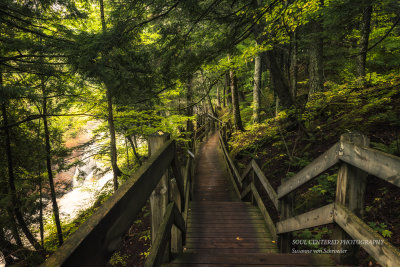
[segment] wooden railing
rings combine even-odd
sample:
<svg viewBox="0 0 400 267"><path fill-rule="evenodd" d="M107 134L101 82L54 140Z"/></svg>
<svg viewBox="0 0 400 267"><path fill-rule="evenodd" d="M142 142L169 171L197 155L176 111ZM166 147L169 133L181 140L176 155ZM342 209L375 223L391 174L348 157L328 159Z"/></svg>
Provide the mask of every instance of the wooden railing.
<svg viewBox="0 0 400 267"><path fill-rule="evenodd" d="M168 261L170 252L181 253L185 239L185 235L189 202L192 196L195 161L193 155L197 155L196 146L200 136L206 133L205 128L195 131L193 142L193 152L188 153L186 164L182 177L177 160L175 140L157 140L155 146L150 144L151 156L130 179L125 182L92 216L79 227L51 257L46 260L43 266L104 266L114 251L118 249L123 237L129 229L143 207L150 198L152 222L152 245L145 266L159 266L163 262ZM164 183L168 184L166 192L159 188ZM170 166L174 179L167 174ZM178 229L173 229L174 224Z"/></svg>
<svg viewBox="0 0 400 267"><path fill-rule="evenodd" d="M290 232L332 223L336 224L333 238L337 244L335 250L347 249L349 253L335 254L338 261L345 262L354 257L354 245L350 246L340 241L351 238L355 240L360 240L358 243L379 263L384 266L400 266L400 251L371 228L359 218L363 213L363 207L367 173L371 174L397 186L400 186L400 158L367 147L369 143L368 137L358 134L346 134L342 136L341 140L291 178L283 180L276 193L255 161L251 161L245 169L242 175L240 175L226 148L222 135L225 125L216 121L220 130L218 131L220 143L224 156L227 168L238 196L243 199L250 194L254 203L258 206L272 235L279 243L281 252L290 253L292 242ZM337 182L336 199L334 203L322 207L296 216L292 215L293 205L293 197L291 193L306 183L312 180L336 164L340 164ZM255 185L256 178L260 182L262 188L269 197L281 220L274 224Z"/></svg>

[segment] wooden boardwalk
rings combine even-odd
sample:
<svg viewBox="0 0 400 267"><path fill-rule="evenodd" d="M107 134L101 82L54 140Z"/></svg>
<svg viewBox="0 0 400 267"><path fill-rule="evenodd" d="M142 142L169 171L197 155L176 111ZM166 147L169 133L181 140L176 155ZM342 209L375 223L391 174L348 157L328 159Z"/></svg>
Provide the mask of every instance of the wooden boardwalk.
<svg viewBox="0 0 400 267"><path fill-rule="evenodd" d="M307 255L279 254L276 242L268 231L263 218L258 208L248 203L240 201L236 195L224 167L221 153L218 143L218 135L214 134L201 148L195 183L194 198L189 207L187 227L187 236L183 254L166 266L287 266L330 266L335 265L324 255Z"/></svg>

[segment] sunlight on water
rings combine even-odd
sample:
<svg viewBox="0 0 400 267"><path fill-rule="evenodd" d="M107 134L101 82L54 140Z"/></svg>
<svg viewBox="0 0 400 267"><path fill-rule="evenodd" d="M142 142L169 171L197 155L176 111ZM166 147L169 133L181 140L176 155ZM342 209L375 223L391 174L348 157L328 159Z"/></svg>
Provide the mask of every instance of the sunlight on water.
<svg viewBox="0 0 400 267"><path fill-rule="evenodd" d="M57 199L58 207L59 205L60 218L62 222L70 222L78 216L80 212L89 208L93 205L101 191L108 181L112 181L113 175L111 171L107 171L104 165L93 159L93 155L97 153L99 145L97 142L87 147L83 151L79 151L79 158L84 163L80 166L77 166L73 174L71 173L68 179L72 179L72 189L61 197ZM92 131L101 123L94 121L89 121L86 126L84 133L80 133L78 139L73 141L81 143L87 142L92 137ZM50 217L52 213L51 203L48 203L46 217Z"/></svg>

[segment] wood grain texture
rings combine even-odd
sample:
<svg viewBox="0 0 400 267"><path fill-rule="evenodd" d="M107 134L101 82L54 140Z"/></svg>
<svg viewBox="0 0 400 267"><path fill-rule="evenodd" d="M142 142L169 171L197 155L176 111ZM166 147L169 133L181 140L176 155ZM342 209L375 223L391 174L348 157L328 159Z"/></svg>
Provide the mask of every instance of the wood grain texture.
<svg viewBox="0 0 400 267"><path fill-rule="evenodd" d="M281 198L291 192L305 183L311 180L326 170L333 166L339 162L338 151L339 153L339 143L337 143L328 150L296 174L285 182L280 186L278 188L278 198Z"/></svg>
<svg viewBox="0 0 400 267"><path fill-rule="evenodd" d="M163 220L158 230L156 239L152 244L149 255L146 260L144 266L147 267L160 266L162 262L164 253L165 253L165 249L171 233L171 228L174 221L174 208L176 208L174 203L170 203L167 207Z"/></svg>
<svg viewBox="0 0 400 267"><path fill-rule="evenodd" d="M244 255L242 254L219 254L211 253L207 254L187 253L178 259L174 261L173 265L165 265L168 266L193 266L191 264L197 264L202 267L204 264L214 266L246 266L250 265L259 266L337 266L328 255L281 254L250 253Z"/></svg>
<svg viewBox="0 0 400 267"><path fill-rule="evenodd" d="M187 236L184 250L184 254L188 252L195 252L200 254L207 253L238 253L261 252L259 253L277 252L276 241L269 232L265 224L264 218L258 208L248 203L240 201L236 196L234 189L229 180L229 175L221 166L223 163L223 151L218 149L219 141L219 137L216 133L202 146L199 159L197 173L195 180L195 190L194 201L190 202L189 206L187 224Z"/></svg>
<svg viewBox="0 0 400 267"><path fill-rule="evenodd" d="M266 209L264 204L254 184L251 184L251 189L255 200L258 206L266 224L267 228L271 234L274 240L276 241L278 240L277 231L277 230L267 210Z"/></svg>
<svg viewBox="0 0 400 267"><path fill-rule="evenodd" d="M340 143L339 159L382 179L399 187L400 187L400 158L377 150L365 147L361 147L350 143L344 142Z"/></svg>
<svg viewBox="0 0 400 267"><path fill-rule="evenodd" d="M169 141L148 160L141 166L137 172L120 187L116 193L112 196L87 220L65 242L43 265L51 267L58 266L100 266L104 264L119 245L123 236L135 220L137 215L145 204L151 193L158 183L161 176L170 164L175 152L175 141Z"/></svg>
<svg viewBox="0 0 400 267"><path fill-rule="evenodd" d="M308 228L328 224L333 222L333 211L334 205L333 203L323 207L307 212L297 216L292 217L283 221L279 221L276 225L278 234L280 234L294 231Z"/></svg>
<svg viewBox="0 0 400 267"><path fill-rule="evenodd" d="M257 163L253 160L251 161L252 167L259 180L263 186L269 197L272 202L277 210L278 210L278 198L276 193L272 186L270 184L268 180L265 176L264 174L259 167Z"/></svg>
<svg viewBox="0 0 400 267"><path fill-rule="evenodd" d="M224 156L230 167L233 173L236 183L238 183L240 187L242 186L241 177L241 176L237 170L235 166L235 165L230 157L228 152L223 141L221 134L218 131L218 135L220 143L220 144L223 150Z"/></svg>
<svg viewBox="0 0 400 267"><path fill-rule="evenodd" d="M400 251L388 242L359 218L355 214L345 207L339 203L335 203L334 212L334 221L351 236L354 240L365 240L369 241L376 240L381 242L384 244L360 244L377 262L383 266L389 266L391 267L400 266Z"/></svg>

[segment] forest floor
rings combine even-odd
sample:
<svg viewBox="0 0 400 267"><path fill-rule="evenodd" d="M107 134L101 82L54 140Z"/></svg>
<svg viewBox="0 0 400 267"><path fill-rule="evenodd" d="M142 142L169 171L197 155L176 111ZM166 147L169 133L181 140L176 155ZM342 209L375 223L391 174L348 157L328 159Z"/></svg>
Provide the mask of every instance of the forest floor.
<svg viewBox="0 0 400 267"><path fill-rule="evenodd" d="M281 179L291 177L328 149L339 140L341 134L351 131L361 132L370 138L370 147L400 157L400 91L395 87L382 84L377 88L339 88L337 92L328 91L320 94L317 98L300 109L292 110L283 110L274 118L267 118L258 125L247 125L244 132L233 132L229 142L230 152L242 172L249 162L254 158L276 191L281 183ZM400 248L400 188L368 174L364 206L365 210L362 220L396 247ZM336 182L338 167L336 166L325 172L311 182L304 185L295 191L295 215L314 209L333 202L335 198ZM332 239L332 233L333 225L294 232L294 237L300 239ZM361 266L380 266L361 248L358 258ZM275 222L279 220L278 215L265 193L263 199ZM222 110L220 115L229 114L226 110ZM399 80L394 83L399 87Z"/></svg>
<svg viewBox="0 0 400 267"><path fill-rule="evenodd" d="M137 219L131 227L127 234L124 236L123 241L118 251L114 253L106 267L124 267L129 266L134 267L143 266L151 244L151 234L150 213L149 211L150 207L148 203L142 210L137 217Z"/></svg>

